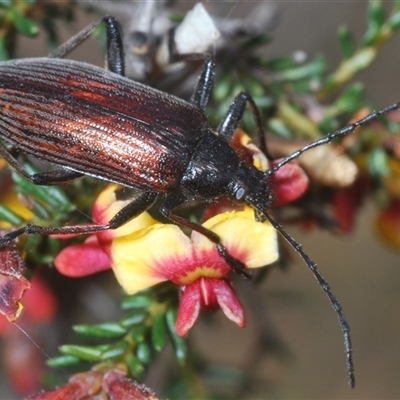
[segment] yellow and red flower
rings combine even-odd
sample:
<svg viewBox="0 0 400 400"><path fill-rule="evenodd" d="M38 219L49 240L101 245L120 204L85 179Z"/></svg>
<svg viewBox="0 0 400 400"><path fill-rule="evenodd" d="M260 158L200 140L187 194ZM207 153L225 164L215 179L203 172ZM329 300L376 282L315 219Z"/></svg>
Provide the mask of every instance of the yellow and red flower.
<svg viewBox="0 0 400 400"><path fill-rule="evenodd" d="M144 213L117 230L98 233L89 237L83 244L70 246L64 249L55 260L55 265L61 273L71 276L79 276L88 275L108 268L112 268L118 281L128 294L133 294L164 281L171 281L181 287L181 297L176 328L179 335L185 335L195 322L199 314L201 308L211 310L220 307L228 318L241 327L245 324L244 311L227 277L231 270L229 266L218 253L216 246L201 234L194 231L189 239L177 225L159 223L146 213ZM261 267L276 261L278 257L277 239L275 229L267 222L262 223L254 221L254 210L247 208L242 211L232 211L216 215L205 222L203 226L218 234L229 253L241 261L249 268ZM99 196L94 206L93 217L99 223L110 220L115 213L124 206L125 201L117 200L115 196L116 185L109 185Z"/></svg>
<svg viewBox="0 0 400 400"><path fill-rule="evenodd" d="M113 270L121 286L130 294L134 293L164 281L171 281L181 287L182 291L176 326L177 333L182 336L193 326L199 315L201 308L211 310L220 307L228 318L241 327L245 324L244 311L227 277L231 269L224 259L219 255L215 245L202 235L194 231L189 239L176 225L156 223L146 228L114 239L111 250ZM278 253L276 232L269 222L259 223L254 220L254 210L247 208L243 211L233 211L216 215L204 223L204 227L218 234L230 254L241 261L249 268L257 268L270 264L278 259Z"/></svg>

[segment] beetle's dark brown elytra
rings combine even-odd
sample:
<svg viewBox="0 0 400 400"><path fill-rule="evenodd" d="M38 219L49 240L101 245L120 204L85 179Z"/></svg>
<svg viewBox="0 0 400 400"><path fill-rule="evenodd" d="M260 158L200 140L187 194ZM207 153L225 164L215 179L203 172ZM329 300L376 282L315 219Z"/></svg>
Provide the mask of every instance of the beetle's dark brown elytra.
<svg viewBox="0 0 400 400"><path fill-rule="evenodd" d="M21 59L0 63L0 138L21 151L58 166L57 170L30 175L19 161L1 145L0 155L24 177L39 185L51 185L65 182L88 175L141 190L142 194L119 212L105 225L75 225L55 228L27 225L8 233L0 239L0 248L23 234L58 234L63 233L86 234L117 228L151 207L157 199L162 198L161 213L172 221L200 232L215 244L220 254L234 271L244 276L250 276L244 264L230 255L216 234L197 224L177 215L172 211L194 200L209 202L226 196L236 203L249 205L255 209L257 219L268 219L304 260L327 295L339 319L344 336L349 384L354 387L354 372L350 331L340 304L314 263L301 247L268 212L274 200L267 179L283 166L309 149L329 142L333 139L351 133L359 126L367 124L380 116L400 107L400 103L395 103L308 145L289 156L266 172L260 171L253 166L242 162L235 150L229 144L242 118L246 105L250 105L261 137L263 132L260 114L253 100L247 93L241 93L235 98L217 130L212 129L204 112L213 85L215 64L211 57L207 57L191 103L131 80L124 77L124 58L120 31L114 17L104 17L90 25L52 53L48 58ZM85 63L60 59L80 43L102 22L106 23L108 47L108 71Z"/></svg>

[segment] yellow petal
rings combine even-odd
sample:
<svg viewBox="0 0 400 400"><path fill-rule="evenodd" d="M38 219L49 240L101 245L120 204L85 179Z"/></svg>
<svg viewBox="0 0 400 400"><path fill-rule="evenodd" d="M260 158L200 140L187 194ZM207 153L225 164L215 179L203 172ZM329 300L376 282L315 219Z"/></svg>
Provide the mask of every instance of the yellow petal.
<svg viewBox="0 0 400 400"><path fill-rule="evenodd" d="M239 128L234 135L239 135L240 139L240 144L252 153L253 159L253 165L258 169L262 171L268 170L269 166L269 162L267 158L263 152L254 144L251 137L246 134L243 130Z"/></svg>
<svg viewBox="0 0 400 400"><path fill-rule="evenodd" d="M223 244L232 256L239 258L249 268L256 268L264 266L274 262L278 259L279 255L276 231L271 224L267 221L263 223L255 221L254 214L254 210L247 206L244 211L232 211L216 215L205 222L203 226L218 234L221 239ZM197 246L208 248L214 245L202 235L193 231L192 240Z"/></svg>
<svg viewBox="0 0 400 400"><path fill-rule="evenodd" d="M145 212L144 212L132 220L131 220L114 231L117 237L121 236L128 235L132 232L140 230L146 227L148 227L154 224L158 224L158 221L154 220L150 215L149 213Z"/></svg>
<svg viewBox="0 0 400 400"><path fill-rule="evenodd" d="M112 263L112 267L118 281L128 294L132 294L161 282L169 279L180 269L184 267L186 260L189 260L192 250L191 240L183 233L179 227L171 224L162 224L158 223L149 227L125 236L118 237L113 240L111 252Z"/></svg>
<svg viewBox="0 0 400 400"><path fill-rule="evenodd" d="M1 194L1 203L7 207L12 211L23 218L23 219L28 220L33 219L34 215L29 209L22 204L18 197L18 194L10 187ZM12 224L2 221L0 223L0 228L5 229L10 228Z"/></svg>
<svg viewBox="0 0 400 400"><path fill-rule="evenodd" d="M121 200L117 200L115 192L122 186L115 184L111 184L106 186L97 198L93 210L93 216L98 223L107 223L124 207L130 203L133 199ZM144 212L112 232L112 237L126 235L130 233L147 227L157 223L147 212Z"/></svg>

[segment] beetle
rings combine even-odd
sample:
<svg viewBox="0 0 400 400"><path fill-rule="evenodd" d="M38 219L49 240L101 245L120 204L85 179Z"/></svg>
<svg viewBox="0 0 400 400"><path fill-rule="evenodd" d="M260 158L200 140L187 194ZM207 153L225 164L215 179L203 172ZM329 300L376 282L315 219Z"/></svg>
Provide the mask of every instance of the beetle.
<svg viewBox="0 0 400 400"><path fill-rule="evenodd" d="M350 329L339 302L312 260L297 241L288 234L269 212L274 200L268 181L276 171L309 149L328 143L335 138L344 136L385 114L400 107L399 101L389 106L307 145L282 160L268 171L263 172L242 161L229 143L240 122L247 105L252 109L260 138L264 136L260 114L252 96L243 92L237 95L216 131L211 128L204 111L212 88L215 72L215 61L207 55L191 103L124 77L124 58L121 34L116 19L106 16L92 23L45 58L18 59L0 63L0 139L21 151L58 166L56 170L30 175L19 161L1 143L0 154L17 172L37 185L52 185L65 183L86 175L118 183L124 186L141 190L141 194L116 214L106 225L77 225L58 227L45 227L29 224L6 234L0 240L0 248L23 234L89 234L117 228L151 207L158 199L162 198L160 212L170 220L199 232L215 244L220 255L234 271L249 278L244 264L230 255L215 233L174 213L178 207L195 200L210 202L226 196L236 203L250 205L255 211L255 218L261 221L268 220L301 256L324 291L338 316L344 337L347 367L350 386L355 384ZM106 25L108 70L85 63L61 59L72 49L88 37L95 28L102 23Z"/></svg>

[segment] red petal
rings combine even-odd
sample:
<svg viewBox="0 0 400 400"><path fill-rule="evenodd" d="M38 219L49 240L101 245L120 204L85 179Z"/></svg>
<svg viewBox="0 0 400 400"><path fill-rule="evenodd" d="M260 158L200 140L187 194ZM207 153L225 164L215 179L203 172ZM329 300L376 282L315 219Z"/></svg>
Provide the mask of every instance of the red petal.
<svg viewBox="0 0 400 400"><path fill-rule="evenodd" d="M334 191L332 201L335 218L339 225L340 233L351 233L354 227L357 210L359 209L362 204L364 198L370 189L371 187L371 181L369 176L362 174L356 180L353 185L345 188L339 188Z"/></svg>
<svg viewBox="0 0 400 400"><path fill-rule="evenodd" d="M245 324L245 314L242 306L231 286L225 280L219 279L201 278L186 287L181 298L176 325L176 331L179 336L185 336L195 323L200 313L200 308L204 308L208 310L213 310L219 305L227 318L242 328Z"/></svg>
<svg viewBox="0 0 400 400"><path fill-rule="evenodd" d="M245 327L245 316L243 307L231 286L226 281L213 279L212 281L212 285L215 296L219 305L226 316L229 319L240 327Z"/></svg>
<svg viewBox="0 0 400 400"><path fill-rule="evenodd" d="M32 320L36 322L50 322L55 316L57 309L57 298L51 289L44 280L42 280L38 274L35 274L31 282L32 288L24 294L23 299L26 315Z"/></svg>
<svg viewBox="0 0 400 400"><path fill-rule="evenodd" d="M199 315L200 311L201 292L200 287L200 281L198 280L193 283L185 287L181 298L176 323L176 331L179 336L185 336L189 330L193 327Z"/></svg>
<svg viewBox="0 0 400 400"><path fill-rule="evenodd" d="M271 178L271 186L276 198L274 206L280 206L298 199L307 190L309 183L308 177L304 171L296 162L293 161L285 165L273 174ZM273 161L272 165L277 164L280 160Z"/></svg>
<svg viewBox="0 0 400 400"><path fill-rule="evenodd" d="M11 322L8 320L7 319L4 315L0 314L0 335L6 334L5 333L9 330L11 326L13 326Z"/></svg>
<svg viewBox="0 0 400 400"><path fill-rule="evenodd" d="M3 338L2 355L2 362L8 381L19 394L24 395L39 391L43 380L45 369L45 363L43 351L31 342L26 340L26 336L20 331L15 329ZM34 336L33 340L37 339Z"/></svg>
<svg viewBox="0 0 400 400"><path fill-rule="evenodd" d="M396 200L393 200L389 207L380 211L377 217L376 222L376 228L380 236L384 241L388 245L396 249L400 249L400 201Z"/></svg>
<svg viewBox="0 0 400 400"><path fill-rule="evenodd" d="M81 244L69 246L62 250L54 260L54 264L58 271L66 276L75 277L81 277L93 274L111 268L109 259L98 243L96 235L92 235L88 240Z"/></svg>
<svg viewBox="0 0 400 400"><path fill-rule="evenodd" d="M332 200L334 211L335 219L339 225L339 229L341 233L351 233L353 229L355 221L355 214L357 207L352 197L348 197L351 192L347 188L335 190Z"/></svg>

